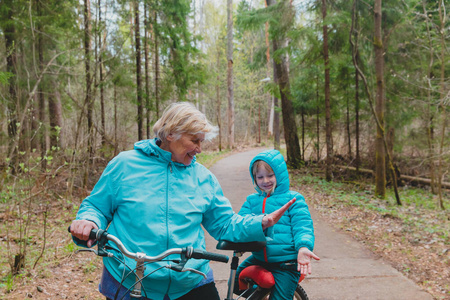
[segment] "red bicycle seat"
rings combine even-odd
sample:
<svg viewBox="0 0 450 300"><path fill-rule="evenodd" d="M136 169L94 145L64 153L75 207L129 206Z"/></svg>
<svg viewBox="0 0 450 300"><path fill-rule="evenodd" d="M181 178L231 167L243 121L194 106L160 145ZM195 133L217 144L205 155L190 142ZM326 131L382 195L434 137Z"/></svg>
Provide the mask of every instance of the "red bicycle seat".
<svg viewBox="0 0 450 300"><path fill-rule="evenodd" d="M240 273L239 278L239 289L244 290L249 288L249 280L251 280L259 286L263 288L271 289L275 285L275 281L272 273L260 266L256 265L253 265L246 268Z"/></svg>

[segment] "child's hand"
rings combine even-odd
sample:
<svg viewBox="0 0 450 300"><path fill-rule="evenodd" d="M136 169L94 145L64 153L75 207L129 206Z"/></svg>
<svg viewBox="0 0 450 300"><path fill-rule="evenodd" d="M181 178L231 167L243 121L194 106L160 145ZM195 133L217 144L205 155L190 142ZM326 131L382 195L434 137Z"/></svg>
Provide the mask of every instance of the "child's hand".
<svg viewBox="0 0 450 300"><path fill-rule="evenodd" d="M276 224L289 207L296 201L296 198L293 198L279 209L275 211L270 214L264 216L262 220L262 224L263 230L264 230Z"/></svg>
<svg viewBox="0 0 450 300"><path fill-rule="evenodd" d="M316 260L320 260L320 258L308 249L306 247L302 247L299 251L297 260L298 264L297 270L302 274L308 275L312 273L311 262L311 258L313 258Z"/></svg>

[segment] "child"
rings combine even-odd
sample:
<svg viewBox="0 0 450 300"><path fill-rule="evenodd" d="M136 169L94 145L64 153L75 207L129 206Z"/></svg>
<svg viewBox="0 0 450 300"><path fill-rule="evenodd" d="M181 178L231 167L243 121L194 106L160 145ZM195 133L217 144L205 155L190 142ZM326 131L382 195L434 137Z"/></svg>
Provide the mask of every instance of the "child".
<svg viewBox="0 0 450 300"><path fill-rule="evenodd" d="M238 292L238 277L240 272L249 265L259 265L272 272L275 280L275 285L269 300L292 300L301 274L311 274L311 257L317 260L321 259L312 252L314 245L314 231L313 224L309 210L303 196L296 192L289 190L289 176L286 164L281 153L276 150L270 150L259 153L250 163L250 173L257 192L248 196L239 213L241 215L253 214L257 215L271 213L293 198L297 201L290 207L273 228L273 234L272 239L268 239L266 246L262 251L255 252L240 265L237 271L235 287Z"/></svg>

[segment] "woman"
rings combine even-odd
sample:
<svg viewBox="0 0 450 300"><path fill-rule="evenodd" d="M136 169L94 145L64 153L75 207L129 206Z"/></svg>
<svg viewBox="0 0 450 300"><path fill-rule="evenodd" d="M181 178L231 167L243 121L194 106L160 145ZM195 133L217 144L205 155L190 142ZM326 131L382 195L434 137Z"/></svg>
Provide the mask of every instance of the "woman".
<svg viewBox="0 0 450 300"><path fill-rule="evenodd" d="M152 257L169 248L190 246L205 249L205 239L202 225L216 240L243 241L258 241L265 240L265 229L275 224L294 200L273 213L262 216L240 216L234 213L215 176L201 164L195 162L195 155L201 153L201 143L214 137L216 130L201 112L188 102L171 104L152 128L157 138L136 142L133 150L122 152L109 163L90 195L82 202L75 221L71 224L71 231L76 244L91 247L94 241L87 239L92 228L106 229L109 224L108 232L118 237L133 252L143 252ZM198 299L219 300L212 273L207 260L191 260L185 265L207 274L206 281L200 275L190 272L178 273L164 267L143 280L144 294L154 300L178 299L183 300ZM127 271L122 263L110 258L103 258L104 269L99 288L101 293L109 299L114 297L116 290ZM168 262L151 263L146 266L145 276ZM135 279L128 276L123 283L125 290L134 284ZM125 263L134 267L134 261L125 258Z"/></svg>

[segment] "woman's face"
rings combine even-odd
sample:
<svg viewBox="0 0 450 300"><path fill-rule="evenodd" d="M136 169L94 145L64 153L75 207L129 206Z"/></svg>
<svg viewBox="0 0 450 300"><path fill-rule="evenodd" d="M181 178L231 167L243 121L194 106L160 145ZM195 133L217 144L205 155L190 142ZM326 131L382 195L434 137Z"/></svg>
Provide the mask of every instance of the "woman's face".
<svg viewBox="0 0 450 300"><path fill-rule="evenodd" d="M194 135L185 133L183 133L179 139L175 139L174 135L170 134L167 138L167 144L161 147L165 150L171 152L173 161L186 165L190 165L195 155L201 153L201 144L205 138L205 133L199 133Z"/></svg>
<svg viewBox="0 0 450 300"><path fill-rule="evenodd" d="M257 170L255 178L256 182L256 183L260 189L267 193L270 192L276 183L276 177L273 171L269 171L263 166L259 166Z"/></svg>

